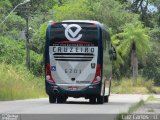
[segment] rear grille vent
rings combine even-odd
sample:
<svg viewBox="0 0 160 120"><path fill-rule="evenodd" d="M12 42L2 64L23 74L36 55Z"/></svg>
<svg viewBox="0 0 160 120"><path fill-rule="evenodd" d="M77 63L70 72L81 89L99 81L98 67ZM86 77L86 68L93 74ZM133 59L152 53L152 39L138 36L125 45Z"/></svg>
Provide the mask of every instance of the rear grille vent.
<svg viewBox="0 0 160 120"><path fill-rule="evenodd" d="M91 61L93 59L94 55L95 54L89 53L54 53L53 55L56 61L80 61L78 62Z"/></svg>

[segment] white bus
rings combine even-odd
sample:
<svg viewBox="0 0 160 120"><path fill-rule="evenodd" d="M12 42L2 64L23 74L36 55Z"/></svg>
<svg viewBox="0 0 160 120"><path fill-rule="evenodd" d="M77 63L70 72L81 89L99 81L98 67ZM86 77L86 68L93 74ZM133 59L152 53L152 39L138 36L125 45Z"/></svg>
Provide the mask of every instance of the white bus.
<svg viewBox="0 0 160 120"><path fill-rule="evenodd" d="M101 104L108 101L110 93L111 82L112 72L112 60L116 59L116 53L111 44L110 36L108 30L106 26L96 21L78 20L69 20L56 23L49 23L46 33L45 54L45 78L46 92L49 96L49 103L62 103L66 101L68 97L72 97L76 98L83 97L89 100L92 105L96 103Z"/></svg>

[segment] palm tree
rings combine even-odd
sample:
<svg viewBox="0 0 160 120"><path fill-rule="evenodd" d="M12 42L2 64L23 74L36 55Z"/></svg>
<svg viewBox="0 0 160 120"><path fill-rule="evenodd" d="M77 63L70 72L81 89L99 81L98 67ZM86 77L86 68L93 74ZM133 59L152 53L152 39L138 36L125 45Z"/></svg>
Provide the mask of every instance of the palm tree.
<svg viewBox="0 0 160 120"><path fill-rule="evenodd" d="M120 48L119 44L120 46L120 40L117 39L118 35L117 33L116 35L112 35L111 40L112 44L114 47L115 49L116 47L116 53L117 59L114 63L113 61L115 67L118 68L121 66L119 65L124 65L124 61L122 57L120 52L121 52Z"/></svg>
<svg viewBox="0 0 160 120"><path fill-rule="evenodd" d="M146 54L150 49L149 36L147 35L148 31L148 29L143 27L143 25L139 22L135 22L137 23L133 23L127 24L125 25L122 33L117 34L113 37L114 39L116 38L120 41L120 45L116 48L118 48L118 52L120 52L123 59L128 57L129 55L131 58L131 63L132 75L133 79L137 79L138 73L138 61L140 60L144 60L144 58Z"/></svg>

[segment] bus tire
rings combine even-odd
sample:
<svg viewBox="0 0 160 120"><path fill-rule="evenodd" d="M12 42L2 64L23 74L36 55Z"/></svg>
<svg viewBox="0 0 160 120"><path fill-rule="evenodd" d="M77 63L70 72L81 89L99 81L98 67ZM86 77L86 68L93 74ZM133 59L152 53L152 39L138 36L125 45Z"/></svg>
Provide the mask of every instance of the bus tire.
<svg viewBox="0 0 160 120"><path fill-rule="evenodd" d="M62 98L64 103L65 102L66 102L68 97L69 96L63 96Z"/></svg>
<svg viewBox="0 0 160 120"><path fill-rule="evenodd" d="M55 103L56 101L56 97L51 95L49 95L49 103Z"/></svg>
<svg viewBox="0 0 160 120"><path fill-rule="evenodd" d="M109 96L104 96L104 102L108 103L109 101Z"/></svg>
<svg viewBox="0 0 160 120"><path fill-rule="evenodd" d="M103 104L104 102L104 96L98 96L97 99L97 104Z"/></svg>
<svg viewBox="0 0 160 120"><path fill-rule="evenodd" d="M66 102L67 98L64 96L58 96L57 99L57 103L62 103Z"/></svg>
<svg viewBox="0 0 160 120"><path fill-rule="evenodd" d="M92 104L96 104L96 97L93 97L89 98L89 103Z"/></svg>

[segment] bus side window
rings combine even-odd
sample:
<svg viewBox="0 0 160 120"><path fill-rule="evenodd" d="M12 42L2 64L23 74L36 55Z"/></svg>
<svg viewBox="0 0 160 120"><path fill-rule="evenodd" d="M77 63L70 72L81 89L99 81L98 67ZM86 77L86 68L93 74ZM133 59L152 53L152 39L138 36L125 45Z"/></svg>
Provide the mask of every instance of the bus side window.
<svg viewBox="0 0 160 120"><path fill-rule="evenodd" d="M113 49L110 37L110 36L107 32L107 41L108 49L110 60L112 60L113 56Z"/></svg>

